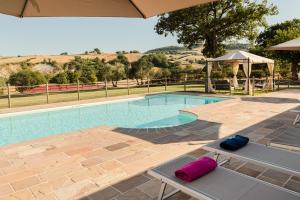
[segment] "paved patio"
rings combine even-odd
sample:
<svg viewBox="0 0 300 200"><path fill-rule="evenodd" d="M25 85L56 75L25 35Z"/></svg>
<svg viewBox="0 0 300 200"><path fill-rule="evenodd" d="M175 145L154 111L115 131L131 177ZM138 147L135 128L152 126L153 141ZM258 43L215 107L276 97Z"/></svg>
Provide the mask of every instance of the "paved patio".
<svg viewBox="0 0 300 200"><path fill-rule="evenodd" d="M172 128L154 129L113 129L109 127L99 127L35 140L6 146L0 148L0 199L73 199L138 200L147 200L154 199L158 193L159 183L144 172L149 168L184 154L190 154L198 157L207 153L200 147L211 141L236 133L248 135L253 141L264 144L287 131L296 131L300 133L300 127L293 127L292 122L295 115L286 111L300 106L300 90L285 90L258 97L239 97L214 104L199 106L188 110L200 116L198 120L190 124ZM229 163L225 163L226 167L271 183L285 187L292 190L300 192L300 178L249 163L245 163L237 160L233 160ZM179 193L169 199L188 200L192 198L182 193ZM46 106L35 106L38 108Z"/></svg>

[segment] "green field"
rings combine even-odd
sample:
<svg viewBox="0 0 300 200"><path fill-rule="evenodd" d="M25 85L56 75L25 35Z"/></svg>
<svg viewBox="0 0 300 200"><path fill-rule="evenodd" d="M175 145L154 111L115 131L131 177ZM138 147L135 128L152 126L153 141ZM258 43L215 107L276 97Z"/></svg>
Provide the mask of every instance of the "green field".
<svg viewBox="0 0 300 200"><path fill-rule="evenodd" d="M47 103L47 94L31 94L29 95L19 94L17 95L13 95L11 99L11 107L18 107L34 105L45 104ZM49 103L65 102L70 101L74 101L78 100L78 92L56 92L49 94ZM100 98L106 97L105 90L92 90L90 91L80 91L79 97L81 101L82 100ZM166 91L165 86L161 86L149 87L149 93L169 91L168 92L184 91L184 85L172 85L168 86ZM128 91L127 88L109 88L107 93L109 97L117 96L128 95ZM148 93L148 87L133 87L129 89L129 94L144 94ZM186 85L186 91L204 92L204 85ZM8 108L8 101L7 96L3 96L0 100L0 108Z"/></svg>
<svg viewBox="0 0 300 200"><path fill-rule="evenodd" d="M17 95L13 95L11 99L11 107L18 107L35 105L46 104L47 102L47 94L19 94ZM49 103L65 102L72 101L78 101L78 94L75 90L75 92L57 92L49 94ZM92 99L99 98L105 98L106 96L105 90L102 89L100 90L80 91L79 97L81 101L82 100ZM184 91L184 85L168 85L166 91L164 86L151 86L149 89L149 93L162 92L168 91L169 92L175 92ZM109 88L107 93L108 97L128 95L128 91L127 88ZM204 93L205 89L205 86L201 84L191 84L186 86L185 91L190 92L195 92ZM131 87L129 90L129 94L148 94L148 87ZM8 108L8 101L7 96L2 95L0 99L0 108ZM230 92L227 90L219 90L215 92L218 94L225 94L230 95ZM236 90L231 93L231 95L243 95L243 90ZM255 95L257 95L268 92L259 89L255 89Z"/></svg>

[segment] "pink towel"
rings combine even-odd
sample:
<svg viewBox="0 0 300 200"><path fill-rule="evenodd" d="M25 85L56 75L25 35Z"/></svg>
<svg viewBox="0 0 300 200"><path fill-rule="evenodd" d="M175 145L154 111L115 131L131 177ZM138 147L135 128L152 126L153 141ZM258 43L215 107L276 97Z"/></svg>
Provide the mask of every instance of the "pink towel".
<svg viewBox="0 0 300 200"><path fill-rule="evenodd" d="M209 157L203 157L201 158L196 160L182 167L176 171L175 172L175 176L180 179L189 182L191 182L205 175L214 170L217 166L217 162L211 158Z"/></svg>

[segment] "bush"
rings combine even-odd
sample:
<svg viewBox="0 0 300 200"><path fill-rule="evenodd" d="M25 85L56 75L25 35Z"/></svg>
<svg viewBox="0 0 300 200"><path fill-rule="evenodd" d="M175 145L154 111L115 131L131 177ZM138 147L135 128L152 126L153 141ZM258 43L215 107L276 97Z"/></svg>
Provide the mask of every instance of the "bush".
<svg viewBox="0 0 300 200"><path fill-rule="evenodd" d="M258 70L260 69L256 70L252 70L251 75L251 77L260 78L267 77L267 73L263 70Z"/></svg>
<svg viewBox="0 0 300 200"><path fill-rule="evenodd" d="M53 77L51 78L49 82L51 83L62 84L67 84L69 83L68 74L64 72L57 74Z"/></svg>
<svg viewBox="0 0 300 200"><path fill-rule="evenodd" d="M0 87L5 87L7 82L7 81L4 77L0 77Z"/></svg>
<svg viewBox="0 0 300 200"><path fill-rule="evenodd" d="M211 74L211 78L214 79L220 79L224 78L224 73L223 75L222 71L212 71Z"/></svg>
<svg viewBox="0 0 300 200"><path fill-rule="evenodd" d="M8 82L12 85L17 86L33 86L46 83L46 79L44 75L41 73L36 71L32 71L28 69L24 69L20 71L11 75L9 78ZM21 87L17 89L20 92L22 92L28 88L25 87Z"/></svg>
<svg viewBox="0 0 300 200"><path fill-rule="evenodd" d="M95 70L92 67L88 66L83 66L81 70L81 73L79 78L80 82L85 83L93 83L97 81L97 78Z"/></svg>

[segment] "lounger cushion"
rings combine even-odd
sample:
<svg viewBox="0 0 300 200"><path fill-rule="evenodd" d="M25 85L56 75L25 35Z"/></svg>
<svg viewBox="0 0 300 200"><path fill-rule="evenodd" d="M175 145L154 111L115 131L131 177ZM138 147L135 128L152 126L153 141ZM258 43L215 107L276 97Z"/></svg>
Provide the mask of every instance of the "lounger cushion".
<svg viewBox="0 0 300 200"><path fill-rule="evenodd" d="M220 147L222 147L224 149L232 151L235 151L243 147L248 144L249 140L249 138L242 136L238 135L234 135L236 136L227 139L220 143Z"/></svg>

